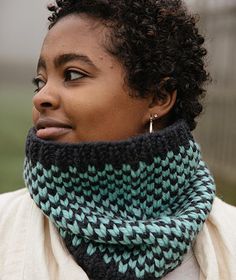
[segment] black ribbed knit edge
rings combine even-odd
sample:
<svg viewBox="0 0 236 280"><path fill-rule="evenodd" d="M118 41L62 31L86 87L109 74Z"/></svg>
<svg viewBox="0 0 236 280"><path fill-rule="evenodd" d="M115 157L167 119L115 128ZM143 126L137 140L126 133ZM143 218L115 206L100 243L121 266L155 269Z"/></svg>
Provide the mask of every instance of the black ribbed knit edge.
<svg viewBox="0 0 236 280"><path fill-rule="evenodd" d="M53 141L42 140L36 136L36 128L30 128L26 141L25 153L27 158L30 159L32 164L41 163L44 167L48 167L52 165L56 165L63 170L67 169L69 164L70 165L77 167L81 170L88 167L88 165L93 166L97 169L103 169L105 164L111 164L115 168L120 168L124 162L130 164L133 168L138 167L139 162L142 161L148 163L153 161L153 156L156 155L164 159L169 151L176 153L178 153L180 145L189 148L189 141L193 139L192 135L188 126L184 120L178 120L173 124L159 131L152 133L147 133L130 138L126 140L107 142L102 141L94 142L83 142L74 144L68 143L60 143Z"/></svg>

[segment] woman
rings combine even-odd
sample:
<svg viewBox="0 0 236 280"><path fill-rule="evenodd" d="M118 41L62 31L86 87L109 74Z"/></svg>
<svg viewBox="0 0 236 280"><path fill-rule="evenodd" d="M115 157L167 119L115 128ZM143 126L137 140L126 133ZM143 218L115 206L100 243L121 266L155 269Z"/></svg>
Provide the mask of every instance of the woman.
<svg viewBox="0 0 236 280"><path fill-rule="evenodd" d="M1 246L0 279L149 279L234 279L236 258L235 209L216 198L214 181L201 158L200 151L190 132L196 127L196 118L202 110L200 100L204 93L204 85L208 78L204 64L205 50L203 46L204 39L198 32L195 18L189 14L181 1L165 0L114 1L99 0L89 1L59 0L48 8L51 12L49 29L43 44L37 68L37 74L33 81L36 87L33 103L33 117L34 127L29 132L26 143L26 155L24 167L24 177L27 188L19 191L1 196L0 204L2 216L0 224Z"/></svg>

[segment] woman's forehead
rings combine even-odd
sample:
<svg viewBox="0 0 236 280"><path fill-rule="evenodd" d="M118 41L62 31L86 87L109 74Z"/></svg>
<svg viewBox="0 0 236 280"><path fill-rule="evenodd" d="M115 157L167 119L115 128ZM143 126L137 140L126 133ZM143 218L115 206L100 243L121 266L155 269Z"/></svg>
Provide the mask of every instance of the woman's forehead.
<svg viewBox="0 0 236 280"><path fill-rule="evenodd" d="M83 15L71 15L62 19L51 29L50 29L45 38L42 48L41 52L41 56L46 60L48 56L52 57L65 55L72 54L76 55L81 57L84 62L89 62L90 64L94 64L90 60L98 58L108 59L106 58L112 59L111 55L107 51L104 45L105 27L100 22L88 17L86 17Z"/></svg>
<svg viewBox="0 0 236 280"><path fill-rule="evenodd" d="M45 38L45 42L57 39L58 41L58 37L63 37L61 38L65 44L68 39L72 40L75 42L81 41L83 39L90 40L90 42L96 42L100 44L102 40L107 33L108 32L107 27L105 27L100 20L90 17L84 14L71 14L59 20L48 32Z"/></svg>
<svg viewBox="0 0 236 280"><path fill-rule="evenodd" d="M53 66L55 69L69 62L75 61L94 69L97 72L101 71L105 73L109 73L110 69L117 68L118 72L123 71L124 66L120 62L117 57L116 57L109 52L106 47L108 32L108 28L103 25L100 21L83 14L79 15L70 15L58 21L48 32L45 38L38 63L38 71L42 68L47 70L47 64Z"/></svg>

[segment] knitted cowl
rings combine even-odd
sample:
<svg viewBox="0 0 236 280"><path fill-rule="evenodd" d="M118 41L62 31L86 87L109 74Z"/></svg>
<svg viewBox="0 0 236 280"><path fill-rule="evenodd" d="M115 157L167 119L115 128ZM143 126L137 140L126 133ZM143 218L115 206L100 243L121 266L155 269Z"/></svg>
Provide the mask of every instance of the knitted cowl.
<svg viewBox="0 0 236 280"><path fill-rule="evenodd" d="M66 144L42 140L37 137L33 127L29 132L26 143L26 154L24 170L24 178L32 198L45 215L52 221L57 228L69 251L91 280L103 280L160 279L181 264L184 256L201 229L211 209L215 193L215 187L214 182L207 168L201 158L199 147L194 140L185 121L181 120L168 127L155 133L136 136L123 141L109 142L93 142L73 144Z"/></svg>

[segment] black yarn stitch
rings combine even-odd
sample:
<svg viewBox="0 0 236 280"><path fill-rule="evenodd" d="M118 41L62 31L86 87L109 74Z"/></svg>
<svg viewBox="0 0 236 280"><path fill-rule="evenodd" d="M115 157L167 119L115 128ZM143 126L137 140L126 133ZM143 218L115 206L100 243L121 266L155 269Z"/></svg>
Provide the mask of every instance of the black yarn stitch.
<svg viewBox="0 0 236 280"><path fill-rule="evenodd" d="M201 158L199 148L193 138L185 121L179 121L173 125L157 133L137 136L124 141L95 143L63 144L39 140L32 129L27 140L24 174L25 181L31 196L37 205L50 220L55 224L67 247L77 263L81 266L91 279L101 280L160 279L169 272L180 264L184 255L200 230L210 211L214 197L214 182ZM73 157L86 147L96 158L96 162L100 169L94 167L86 157L78 161ZM119 160L119 168L113 168L117 163L113 152L117 148L121 154ZM104 158L100 158L99 150L107 145L105 163ZM48 149L58 154L53 158L47 156ZM69 149L72 158L64 151L63 147ZM145 161L141 162L144 158L136 153L147 154ZM132 168L139 161L139 169ZM132 158L131 151L134 153Z"/></svg>
<svg viewBox="0 0 236 280"><path fill-rule="evenodd" d="M62 170L69 165L74 165L79 166L81 172L89 164L94 165L98 170L102 169L106 163L110 163L115 167L120 168L123 163L128 160L134 169L139 161L149 162L153 158L149 155L157 154L164 157L168 151L176 152L179 150L179 146L182 145L187 148L189 144L189 140L193 138L189 129L188 125L185 120L178 120L178 121L162 130L147 136L146 134L133 137L130 138L125 141L103 142L90 142L75 144L68 144L56 143L53 141L47 141L40 139L35 136L35 130L33 127L29 132L26 142L26 156L30 158L33 164L37 162L42 162L46 166L50 166L53 164L57 163ZM67 166L63 166L63 157ZM138 143L138 145L134 145L134 143ZM80 165L82 161L84 165Z"/></svg>

